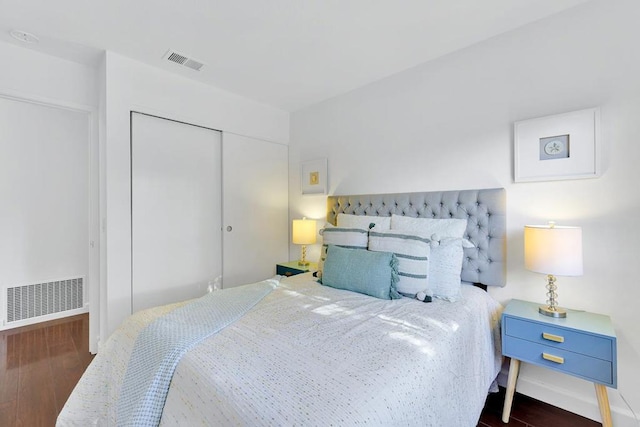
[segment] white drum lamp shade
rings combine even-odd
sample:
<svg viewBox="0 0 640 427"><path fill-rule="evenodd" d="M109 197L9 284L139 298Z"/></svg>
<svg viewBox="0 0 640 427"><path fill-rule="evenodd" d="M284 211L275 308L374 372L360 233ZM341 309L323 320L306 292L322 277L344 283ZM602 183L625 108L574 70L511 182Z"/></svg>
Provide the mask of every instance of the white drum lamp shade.
<svg viewBox="0 0 640 427"><path fill-rule="evenodd" d="M583 274L582 239L582 229L578 227L554 226L525 226L525 267L530 271L561 276L579 276Z"/></svg>

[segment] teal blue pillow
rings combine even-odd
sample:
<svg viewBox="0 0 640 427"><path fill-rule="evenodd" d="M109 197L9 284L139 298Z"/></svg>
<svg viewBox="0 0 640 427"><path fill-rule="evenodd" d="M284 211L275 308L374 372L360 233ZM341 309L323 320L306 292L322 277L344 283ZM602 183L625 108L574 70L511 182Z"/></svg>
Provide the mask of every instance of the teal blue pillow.
<svg viewBox="0 0 640 427"><path fill-rule="evenodd" d="M394 254L389 252L374 252L361 249L349 249L329 244L322 277L322 285L356 292L382 299L398 299L402 297L396 290L396 284L398 280L397 260Z"/></svg>

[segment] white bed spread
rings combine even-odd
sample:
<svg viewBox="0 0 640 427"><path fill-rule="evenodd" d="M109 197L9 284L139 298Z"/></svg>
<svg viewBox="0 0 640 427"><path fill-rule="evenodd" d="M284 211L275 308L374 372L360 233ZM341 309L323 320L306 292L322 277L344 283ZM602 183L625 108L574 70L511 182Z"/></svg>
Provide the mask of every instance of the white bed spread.
<svg viewBox="0 0 640 427"><path fill-rule="evenodd" d="M462 299L454 303L437 300L429 304L409 299L388 301L318 285L309 273L287 279L242 318L200 344L183 357L174 374L160 425L282 426L299 425L357 425L476 426L490 385L498 373L501 365L499 327L500 305L478 288L463 285ZM58 419L58 426L117 425L116 415L118 392L137 333L154 318L181 305L175 304L139 312L132 316L111 336L78 384Z"/></svg>

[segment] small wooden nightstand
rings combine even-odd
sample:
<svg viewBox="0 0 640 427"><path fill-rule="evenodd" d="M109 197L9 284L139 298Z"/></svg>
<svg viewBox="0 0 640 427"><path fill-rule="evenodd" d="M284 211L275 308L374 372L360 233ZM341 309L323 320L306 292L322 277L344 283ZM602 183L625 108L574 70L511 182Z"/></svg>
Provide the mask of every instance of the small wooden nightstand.
<svg viewBox="0 0 640 427"><path fill-rule="evenodd" d="M502 421L507 423L509 419L520 363L524 362L548 368L594 382L602 421L605 427L612 425L610 409L606 387L617 388L617 351L616 336L609 316L579 311L568 310L567 318L552 318L538 313L539 304L513 299L506 307L502 315L502 354L511 358L507 387L503 411Z"/></svg>
<svg viewBox="0 0 640 427"><path fill-rule="evenodd" d="M290 261L292 262L278 263L276 266L276 274L284 276L291 276L311 271L317 271L318 267L318 263L311 262L305 266L298 265L298 261Z"/></svg>

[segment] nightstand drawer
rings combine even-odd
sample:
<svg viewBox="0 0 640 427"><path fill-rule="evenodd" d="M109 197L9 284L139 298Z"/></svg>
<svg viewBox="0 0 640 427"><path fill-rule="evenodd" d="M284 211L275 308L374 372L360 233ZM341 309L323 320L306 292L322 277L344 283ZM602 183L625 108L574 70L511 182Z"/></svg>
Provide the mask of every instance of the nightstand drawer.
<svg viewBox="0 0 640 427"><path fill-rule="evenodd" d="M561 348L540 344L523 339L507 337L503 343L503 355L511 357L526 362L546 367L577 376L590 381L609 385L613 385L613 366L612 362L561 349Z"/></svg>
<svg viewBox="0 0 640 427"><path fill-rule="evenodd" d="M557 327L516 318L505 317L505 335L526 340L543 345L551 349L558 349L578 353L607 361L613 361L613 344L612 340L604 337Z"/></svg>

